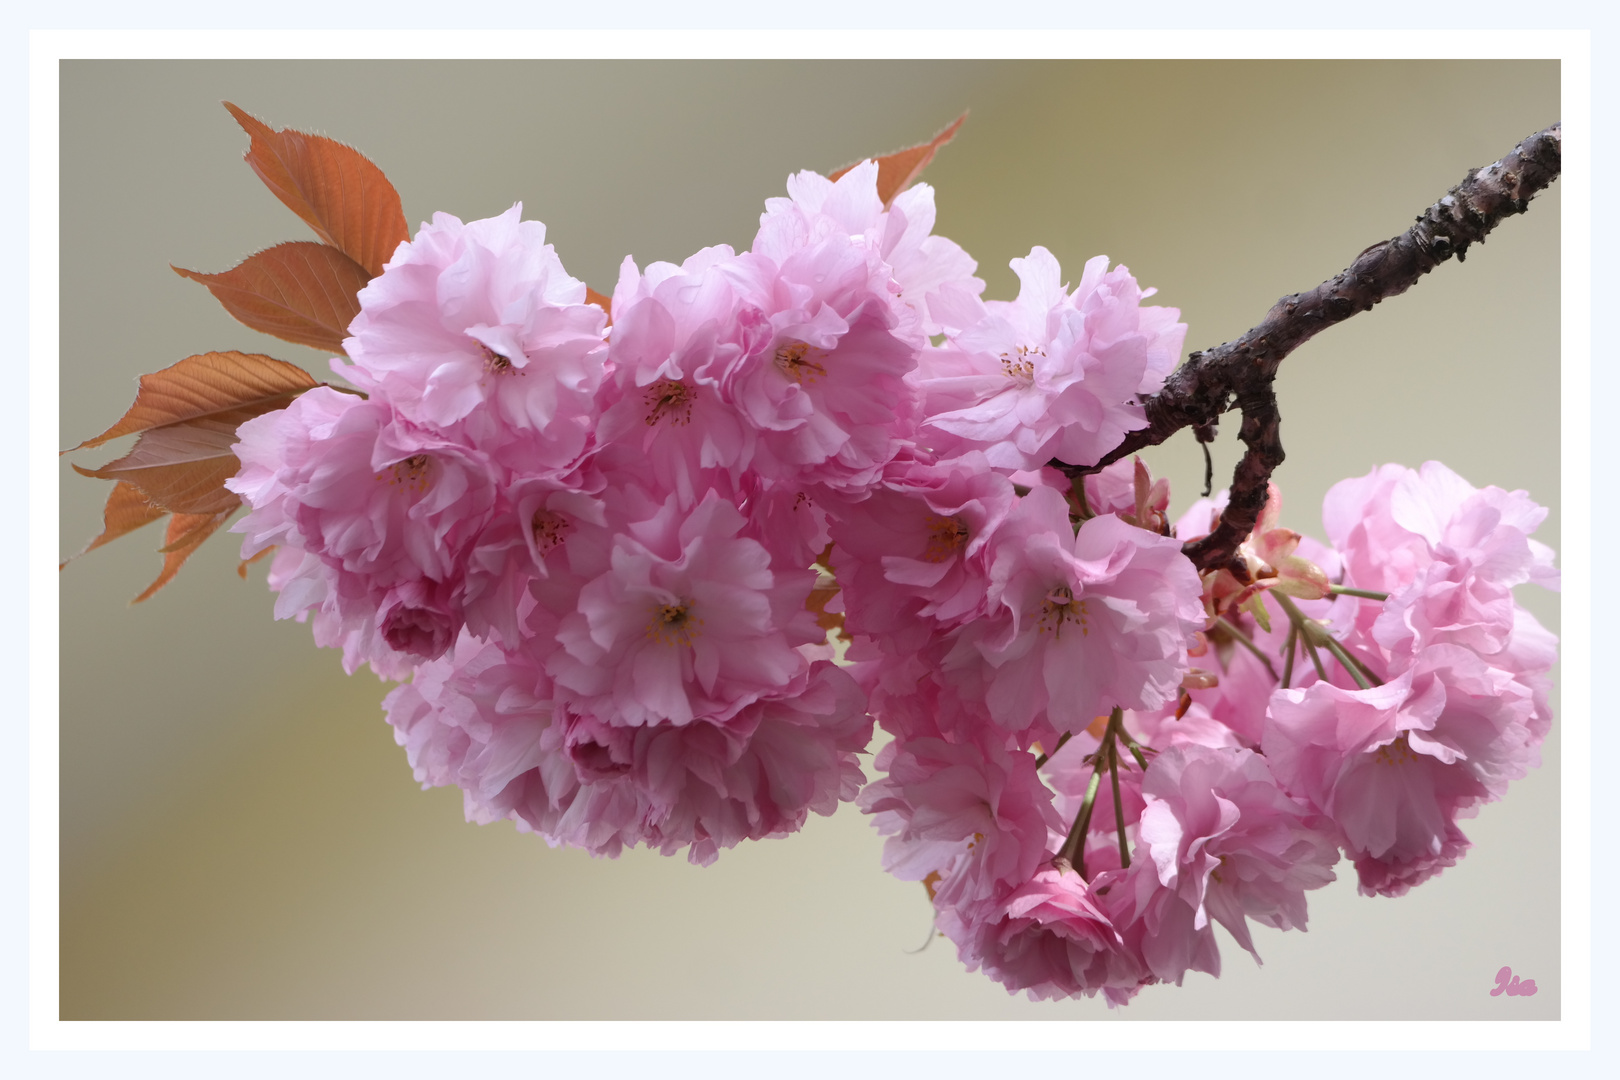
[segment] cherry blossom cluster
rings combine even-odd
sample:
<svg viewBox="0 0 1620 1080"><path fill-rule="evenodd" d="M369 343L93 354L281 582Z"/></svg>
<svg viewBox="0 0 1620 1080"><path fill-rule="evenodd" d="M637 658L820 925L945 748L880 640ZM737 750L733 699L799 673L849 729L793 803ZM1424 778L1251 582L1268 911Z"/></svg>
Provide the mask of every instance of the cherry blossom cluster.
<svg viewBox="0 0 1620 1080"><path fill-rule="evenodd" d="M1072 287L1045 248L1011 263L1022 284L1015 301L986 301L973 259L934 230L933 190L918 184L884 205L872 161L833 179L800 172L767 207L751 248L708 247L679 264L624 262L608 313L564 269L538 221L433 217L365 289L337 370L357 391L320 387L239 429L245 558L272 548L276 614L311 622L317 642L399 684L384 706L423 786L459 786L471 821L503 821L600 855L640 845L707 863L741 840L785 835L855 799L885 835L887 869L924 886L966 965L1038 998L1097 994L1121 1004L1146 985L1219 970L1214 922L1254 953L1249 924L1303 928L1306 892L1330 881L1341 850L1354 862L1364 892L1396 895L1455 862L1468 845L1456 823L1531 767L1546 729L1554 638L1513 602L1516 584L1557 585L1550 551L1527 537L1545 513L1523 494L1474 488L1435 462L1415 473L1393 465L1335 487L1326 504L1327 547L1279 526L1275 491L1237 566L1201 574L1181 548L1212 528L1222 503L1202 500L1171 526L1168 486L1128 459L1074 482L1048 462L1093 467L1146 420L1143 404L1178 363L1186 328L1124 269L1093 258ZM876 721L889 734L870 784L861 767Z"/></svg>
<svg viewBox="0 0 1620 1080"><path fill-rule="evenodd" d="M1085 501L1070 504L1079 529L1021 536L1003 531L1041 495L1033 489L989 536L986 592L1002 609L966 628L937 627L911 662L879 643L871 665L872 709L897 736L877 757L887 775L865 788L860 801L888 837L884 864L899 877L927 884L940 930L956 943L964 963L1038 999L1101 993L1118 1005L1152 982L1181 982L1188 970L1220 974L1215 922L1258 959L1248 921L1284 929L1306 926L1305 893L1332 881L1341 850L1353 863L1364 895L1398 896L1455 862L1469 846L1457 823L1534 767L1551 719L1547 701L1556 640L1512 599L1515 584L1558 585L1550 550L1528 537L1546 513L1521 492L1474 488L1436 461L1416 472L1393 464L1333 487L1324 505L1329 547L1280 526L1277 489L1240 553L1244 572L1164 573L1152 594L1127 592L1092 568L1120 566L1119 548L1085 547L1088 530L1196 539L1211 530L1224 501L1200 500L1172 526L1167 523L1168 487L1135 462L1121 462L1085 479ZM1189 641L1169 684L1132 661L1171 657L1175 640ZM1144 630L1190 622L1199 629L1150 649ZM1095 682L1124 667L1130 676L1097 692ZM1052 555L1072 538L1073 556L1062 563ZM1119 619L1113 635L1099 609ZM1023 677L1000 682L1015 663Z"/></svg>

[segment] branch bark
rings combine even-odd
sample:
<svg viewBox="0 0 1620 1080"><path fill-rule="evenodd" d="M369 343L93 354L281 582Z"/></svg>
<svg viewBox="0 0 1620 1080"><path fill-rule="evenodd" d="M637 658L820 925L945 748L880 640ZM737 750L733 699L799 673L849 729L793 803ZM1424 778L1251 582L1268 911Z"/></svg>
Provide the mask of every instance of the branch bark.
<svg viewBox="0 0 1620 1080"><path fill-rule="evenodd" d="M1234 472L1228 505L1212 533L1183 546L1201 572L1225 566L1244 582L1248 575L1236 552L1265 506L1268 478L1285 457L1279 436L1280 420L1273 384L1280 361L1319 332L1410 288L1423 275L1454 256L1460 261L1504 218L1527 211L1528 201L1558 178L1561 162L1561 124L1556 124L1523 140L1509 155L1470 174L1422 213L1405 233L1364 249L1344 271L1313 289L1281 298L1260 323L1236 340L1188 356L1159 393L1144 401L1148 426L1127 435L1123 443L1093 466L1077 466L1054 460L1051 464L1076 480L1149 446L1160 444L1185 427L1194 427L1201 442L1208 442L1220 415L1236 407L1244 419L1239 436L1246 449Z"/></svg>

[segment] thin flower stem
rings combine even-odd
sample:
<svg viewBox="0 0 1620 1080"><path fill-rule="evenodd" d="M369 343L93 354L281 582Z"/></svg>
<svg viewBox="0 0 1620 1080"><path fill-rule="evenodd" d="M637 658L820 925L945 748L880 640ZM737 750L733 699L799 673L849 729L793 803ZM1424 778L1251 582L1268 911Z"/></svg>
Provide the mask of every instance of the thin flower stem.
<svg viewBox="0 0 1620 1080"><path fill-rule="evenodd" d="M1055 860L1064 860L1076 868L1082 880L1086 879L1084 855L1085 837L1088 831L1097 792L1100 785L1100 768L1095 763L1079 813Z"/></svg>
<svg viewBox="0 0 1620 1080"><path fill-rule="evenodd" d="M1327 675L1323 663L1317 650L1308 633L1301 633L1300 637L1311 660L1318 676L1321 681L1327 682Z"/></svg>
<svg viewBox="0 0 1620 1080"><path fill-rule="evenodd" d="M1072 736L1073 732L1065 732L1058 740L1049 753L1044 753L1038 756L1035 763L1038 769L1042 766L1060 751Z"/></svg>
<svg viewBox="0 0 1620 1080"><path fill-rule="evenodd" d="M1118 774L1118 756L1117 745L1111 741L1108 746L1109 762L1109 769L1121 864L1123 869L1129 869L1129 855Z"/></svg>
<svg viewBox="0 0 1620 1080"><path fill-rule="evenodd" d="M1327 647L1351 675L1361 690L1369 689L1374 685L1382 685L1382 681L1377 678L1361 661L1348 652L1340 642L1330 636L1327 640Z"/></svg>
<svg viewBox="0 0 1620 1080"><path fill-rule="evenodd" d="M1215 622L1229 633L1263 663L1273 679L1277 679L1277 674L1270 660L1251 638L1223 616L1217 616Z"/></svg>
<svg viewBox="0 0 1620 1080"><path fill-rule="evenodd" d="M1387 601L1389 594L1337 585L1329 585L1330 592L1335 595L1344 595L1379 601Z"/></svg>
<svg viewBox="0 0 1620 1080"><path fill-rule="evenodd" d="M1280 685L1283 690L1290 687L1295 659L1299 633L1298 626L1291 621L1285 647L1285 658L1283 674Z"/></svg>
<svg viewBox="0 0 1620 1080"><path fill-rule="evenodd" d="M1311 659L1320 680L1326 683L1327 677L1325 669L1307 626L1310 621L1287 594L1273 591L1272 595L1287 614L1291 622L1298 631L1298 635Z"/></svg>
<svg viewBox="0 0 1620 1080"><path fill-rule="evenodd" d="M1141 768L1146 771L1148 765L1144 750L1128 733L1121 722L1118 730L1120 739L1124 742Z"/></svg>
<svg viewBox="0 0 1620 1080"><path fill-rule="evenodd" d="M1336 640L1329 636L1325 640L1326 647L1352 677L1360 689L1365 690L1370 689L1371 685L1364 676L1357 665L1352 662L1343 648Z"/></svg>

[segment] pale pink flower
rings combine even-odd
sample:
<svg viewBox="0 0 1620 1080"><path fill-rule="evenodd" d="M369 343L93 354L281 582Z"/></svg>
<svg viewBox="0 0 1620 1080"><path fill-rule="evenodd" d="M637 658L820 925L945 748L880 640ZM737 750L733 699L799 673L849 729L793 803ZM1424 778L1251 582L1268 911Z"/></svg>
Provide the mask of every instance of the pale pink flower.
<svg viewBox="0 0 1620 1080"><path fill-rule="evenodd" d="M840 802L852 800L864 778L855 757L871 737L862 692L846 674L827 662L813 666L801 695L756 702L723 726L705 721L626 728L607 725L553 704L548 676L532 658L463 636L452 654L420 666L412 683L396 688L385 701L389 719L423 786L457 786L463 790L468 820L484 823L509 818L524 830L601 855L615 856L626 846L650 846L668 855L687 848L690 860L704 865L741 840L785 835L801 828L809 813L830 814Z"/></svg>
<svg viewBox="0 0 1620 1080"><path fill-rule="evenodd" d="M325 645L345 640L346 665L388 658L389 652L427 658L443 653L460 627L465 554L490 517L496 500L495 468L483 455L408 424L385 405L318 387L283 409L242 424L236 449L244 468L228 484L252 510L234 529L245 534L244 559L272 545L302 550L320 559L324 584L314 591L326 614Z"/></svg>
<svg viewBox="0 0 1620 1080"><path fill-rule="evenodd" d="M786 836L802 827L809 813L831 814L840 802L853 800L864 780L855 755L871 740L871 721L864 711L864 696L849 676L830 663L820 661L811 667L801 694L756 701L725 722L662 723L631 728L607 724L570 712L556 730L561 755L571 765L578 788L559 818L542 830L552 838L611 857L625 846L645 845L669 855L685 848L692 863L705 865L742 840ZM542 806L537 820L550 822ZM520 821L530 812L519 806Z"/></svg>
<svg viewBox="0 0 1620 1080"><path fill-rule="evenodd" d="M711 247L692 255L681 266L654 262L642 273L626 258L613 299L614 321L611 338L612 375L602 386L597 403L601 418L596 430L601 467L633 474L638 481L678 495L684 507L695 505L720 472L734 479L752 462L756 436L723 393L722 379L743 355L762 349L771 332L763 314L744 302L726 268L737 259L728 247Z"/></svg>
<svg viewBox="0 0 1620 1080"><path fill-rule="evenodd" d="M1393 594L1384 606L1361 605L1357 626L1397 653L1403 664L1427 644L1447 641L1488 654L1503 648L1514 624L1512 586L1531 581L1556 589L1558 580L1551 550L1528 537L1547 514L1524 494L1491 487L1476 489L1439 462L1427 462L1419 472L1388 464L1364 477L1335 484L1324 501L1324 524L1345 565L1345 585Z"/></svg>
<svg viewBox="0 0 1620 1080"><path fill-rule="evenodd" d="M1143 808L1138 826L1136 858L1151 859L1163 887L1176 893L1195 912L1194 929L1203 929L1212 919L1224 925L1238 943L1258 959L1246 922L1249 918L1280 929L1305 928L1306 892L1335 880L1331 867L1339 858L1333 824L1281 791L1263 757L1247 749L1220 749L1184 745L1165 750L1152 759L1142 784Z"/></svg>
<svg viewBox="0 0 1620 1080"><path fill-rule="evenodd" d="M603 372L605 313L585 301L585 286L565 273L539 222L520 222L520 203L498 217L465 223L448 214L436 214L359 294L361 306L344 347L353 365L335 364L335 369L412 420L523 464L531 471L569 466L586 446L590 401Z"/></svg>
<svg viewBox="0 0 1620 1080"><path fill-rule="evenodd" d="M541 667L521 656L463 635L452 652L419 666L412 681L393 689L383 703L397 742L405 748L416 778L425 787L455 786L462 789L468 820L487 823L508 817L531 780L543 785L537 772L545 757L541 740L553 722L550 681Z"/></svg>
<svg viewBox="0 0 1620 1080"><path fill-rule="evenodd" d="M874 280L883 279L883 290L902 321L922 335L935 335L944 328L938 320L942 294L948 294L957 303L978 297L985 283L972 275L977 263L953 241L931 234L936 217L933 188L919 183L896 195L886 211L877 193L878 165L868 159L849 169L835 181L806 170L793 175L787 181L788 198L769 198L752 250L780 265L797 252L839 233L875 255Z"/></svg>
<svg viewBox="0 0 1620 1080"><path fill-rule="evenodd" d="M930 622L944 628L962 624L985 613L989 583L989 539L1017 502L1011 481L990 470L980 455L970 455L937 465L914 460L896 461L886 473L886 480L861 501L838 503L830 534L836 546L833 557L845 598L847 630L872 636L885 649L914 652L931 631Z"/></svg>
<svg viewBox="0 0 1620 1080"><path fill-rule="evenodd" d="M927 374L917 382L924 395L924 429L945 453L978 448L998 467L1013 469L1037 468L1053 457L1079 465L1095 463L1128 433L1147 424L1137 397L1157 390L1178 357L1185 329L1171 309L1139 309L1141 294L1124 268L1106 274L1106 257L1093 258L1072 297L1061 283L1060 266L1047 250L1036 246L1027 258L1011 261L1023 284L1017 301L985 303L980 321L953 335L947 347L929 352Z"/></svg>
<svg viewBox="0 0 1620 1080"><path fill-rule="evenodd" d="M1344 832L1346 852L1357 862L1364 893L1393 888L1396 895L1453 863L1467 845L1454 819L1484 801L1500 797L1509 781L1526 774L1537 740L1529 725L1535 709L1531 690L1458 645L1437 645L1425 650L1395 680L1366 690L1346 690L1320 681L1306 690L1278 690L1273 697L1263 743L1268 762L1283 787L1331 817Z"/></svg>
<svg viewBox="0 0 1620 1080"><path fill-rule="evenodd" d="M613 538L609 569L579 591L577 611L563 618L556 634L565 651L554 653L548 664L572 708L614 724L688 723L699 717L723 722L755 699L785 693L805 677L806 663L795 647L825 638L803 605L815 578L812 572L772 568L768 554L758 542L738 534L746 523L738 511L712 491L691 512L681 513L672 498L654 515Z"/></svg>
<svg viewBox="0 0 1620 1080"><path fill-rule="evenodd" d="M1112 1007L1124 1004L1153 978L1139 955L1129 949L1087 885L1076 872L1045 867L1008 894L983 918L966 918L952 911L941 917L942 929L957 942L961 957L970 972L979 969L1014 993L1024 990L1031 1001L1104 994Z"/></svg>
<svg viewBox="0 0 1620 1080"><path fill-rule="evenodd" d="M932 892L937 907L972 907L992 900L998 891L1028 879L1050 854L1051 831L1062 827L1052 808L1052 795L1038 776L1031 753L1005 750L993 736L957 743L929 734L894 741L880 751L874 765L886 776L868 785L858 800L863 811L874 816L874 826L885 836L884 868L902 880L937 880Z"/></svg>
<svg viewBox="0 0 1620 1080"><path fill-rule="evenodd" d="M1187 643L1203 626L1197 574L1174 540L1129 525L1110 515L1090 518L1075 533L1070 528L1067 504L1055 490L1038 487L1025 496L995 536L992 573L991 616L966 626L947 664L955 668L978 662L989 664L987 704L999 723L1016 732L1044 715L1057 730L1080 730L1115 707L1153 709L1176 697L1187 665Z"/></svg>

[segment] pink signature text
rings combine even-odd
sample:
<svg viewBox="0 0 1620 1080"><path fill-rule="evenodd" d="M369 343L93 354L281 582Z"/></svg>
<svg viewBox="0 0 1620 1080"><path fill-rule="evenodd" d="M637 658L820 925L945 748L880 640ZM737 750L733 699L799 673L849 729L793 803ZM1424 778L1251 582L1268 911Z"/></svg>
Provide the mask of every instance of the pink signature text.
<svg viewBox="0 0 1620 1080"><path fill-rule="evenodd" d="M1509 966L1505 965L1495 974L1496 987L1490 991L1490 996L1499 996L1505 994L1509 996L1532 996L1538 991L1534 979L1521 979L1513 974Z"/></svg>

